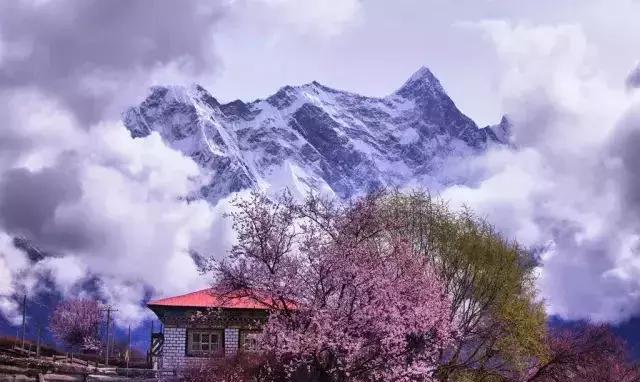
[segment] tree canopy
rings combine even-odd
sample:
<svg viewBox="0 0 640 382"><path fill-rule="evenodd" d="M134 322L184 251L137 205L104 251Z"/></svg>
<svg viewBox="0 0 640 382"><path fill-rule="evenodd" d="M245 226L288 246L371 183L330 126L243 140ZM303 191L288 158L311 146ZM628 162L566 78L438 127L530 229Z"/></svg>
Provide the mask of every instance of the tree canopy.
<svg viewBox="0 0 640 382"><path fill-rule="evenodd" d="M305 204L295 204L289 197L275 203L263 196L257 195L252 199L238 203L240 212L234 216L239 239L228 261L218 267L220 284L234 291L241 289L276 308L265 327L262 339L263 347L300 378L339 381L433 380L440 354L449 346L457 334L457 327L451 311L452 304L443 281L430 263L412 248L412 243L393 233L392 222L378 219L378 198L364 198L346 208L318 199L308 199Z"/></svg>
<svg viewBox="0 0 640 382"><path fill-rule="evenodd" d="M527 366L531 359L545 357L544 341L546 328L546 318L542 303L537 297L534 285L534 263L528 253L516 242L505 239L488 223L468 209L453 210L443 201L423 192L404 193L394 192L383 196L380 202L384 218L397 223L398 235L404 237L412 243L415 250L430 261L444 280L446 290L453 302L452 314L457 321L460 332L458 340L450 350L442 355L439 377L443 380L464 380L479 374L497 379L518 374Z"/></svg>
<svg viewBox="0 0 640 382"><path fill-rule="evenodd" d="M92 350L97 348L99 343L98 332L101 316L101 311L99 303L95 300L87 299L72 299L60 303L55 309L50 320L50 328L55 337L59 340L63 342L72 349L81 348L87 350Z"/></svg>
<svg viewBox="0 0 640 382"><path fill-rule="evenodd" d="M232 216L238 240L227 259L213 263L216 288L236 293L240 291L270 307L272 311L264 328L261 343L270 360L260 375L266 380L319 381L335 382L430 381L543 382L560 380L557 376L586 376L586 366L590 361L608 362L624 382L637 380L634 366L624 359L624 347L597 330L585 331L587 340L583 343L574 335L549 331L543 305L535 290L535 262L527 250L514 241L506 239L486 221L466 208L454 210L443 201L425 192L380 191L344 203L310 194L304 201L296 201L286 193L276 200L255 192L250 198L237 200Z"/></svg>

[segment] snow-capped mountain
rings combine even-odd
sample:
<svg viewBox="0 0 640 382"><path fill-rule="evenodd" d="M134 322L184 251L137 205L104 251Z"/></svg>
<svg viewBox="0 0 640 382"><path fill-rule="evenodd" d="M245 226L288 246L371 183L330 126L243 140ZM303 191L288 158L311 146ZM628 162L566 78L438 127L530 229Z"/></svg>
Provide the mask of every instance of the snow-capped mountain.
<svg viewBox="0 0 640 382"><path fill-rule="evenodd" d="M211 177L207 185L201 189L201 196L214 203L229 194L250 187L258 187L262 189L287 187L294 192L304 193L309 189L334 193L341 197L346 197L381 186L401 186L409 183L418 184L425 182L439 170L447 159L477 155L492 144L504 144L508 138L508 124L506 120L494 127L479 128L473 121L458 110L437 79L428 69L423 67L411 76L397 91L383 98L367 97L330 88L315 82L299 86L285 86L268 98L247 103L238 100L222 105L202 87L153 87L148 97L138 106L129 108L123 115L124 122L134 138L148 135L153 131L158 131L166 143L194 159Z"/></svg>

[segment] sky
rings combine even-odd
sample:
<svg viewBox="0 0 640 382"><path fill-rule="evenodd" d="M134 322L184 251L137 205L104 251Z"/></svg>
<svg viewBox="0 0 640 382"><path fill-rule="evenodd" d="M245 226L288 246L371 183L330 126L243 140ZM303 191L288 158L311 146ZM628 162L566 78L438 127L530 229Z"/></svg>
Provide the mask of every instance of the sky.
<svg viewBox="0 0 640 382"><path fill-rule="evenodd" d="M151 85L200 83L221 101L267 97L283 86L317 81L331 87L379 97L395 91L419 66L429 67L461 110L482 126L496 123L506 113L514 124L512 146L490 151L477 161L451 164L450 171L471 180L468 185L445 187L438 192L454 205L468 204L507 235L534 249L541 259L537 284L549 313L567 319L589 319L618 323L640 316L640 173L637 150L640 145L640 80L639 1L402 0L230 0L217 2L153 0L122 2L87 0L0 0L0 313L9 323L19 321L18 294L54 291L64 297L96 294L119 305L117 321L122 327L151 316L139 303L145 299L190 291L207 284L190 257L190 249L219 255L230 245L230 226L222 217L226 200L214 207L202 202L185 203L181 197L198 188L199 168L191 160L165 146L158 134L132 141L119 119L123 109L143 99ZM37 263L11 240L17 236L29 239L52 255Z"/></svg>
<svg viewBox="0 0 640 382"><path fill-rule="evenodd" d="M205 87L224 100L242 99L247 100L268 96L284 84L300 84L313 81L365 95L384 96L395 90L423 64L431 69L460 109L482 126L497 123L503 112L500 96L500 79L504 69L489 38L468 25L483 20L501 20L528 25L547 25L569 24L578 25L592 46L594 59L610 81L622 83L639 58L640 42L635 38L640 32L637 20L640 9L639 1L543 0L534 2L501 0L396 0L391 3L383 0L302 2L274 0L239 2L240 6L222 20L217 39L221 60L217 75L206 82Z"/></svg>

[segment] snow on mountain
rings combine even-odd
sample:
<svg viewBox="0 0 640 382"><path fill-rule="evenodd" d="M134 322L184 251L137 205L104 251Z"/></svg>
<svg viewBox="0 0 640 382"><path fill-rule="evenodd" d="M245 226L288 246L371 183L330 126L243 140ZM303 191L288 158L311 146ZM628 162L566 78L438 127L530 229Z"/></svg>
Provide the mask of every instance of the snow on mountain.
<svg viewBox="0 0 640 382"><path fill-rule="evenodd" d="M496 138L500 143L509 144L512 138L512 125L510 121L507 116L503 116L499 124L485 127L485 129L491 130L494 134Z"/></svg>
<svg viewBox="0 0 640 382"><path fill-rule="evenodd" d="M238 100L222 105L202 87L153 87L148 97L139 105L128 109L123 115L124 123L133 137L143 137L156 130L169 145L194 159L210 177L208 184L201 189L201 196L213 203L233 192L252 187L268 190L286 188L303 195L310 189L346 197L382 186L397 186L427 182L442 166L447 159L471 156L481 153L490 145L504 143L508 137L508 121L493 127L479 128L472 120L460 112L430 70L424 67L415 72L396 92L382 98L367 97L330 88L315 82L299 86L285 86L268 98L247 103Z"/></svg>

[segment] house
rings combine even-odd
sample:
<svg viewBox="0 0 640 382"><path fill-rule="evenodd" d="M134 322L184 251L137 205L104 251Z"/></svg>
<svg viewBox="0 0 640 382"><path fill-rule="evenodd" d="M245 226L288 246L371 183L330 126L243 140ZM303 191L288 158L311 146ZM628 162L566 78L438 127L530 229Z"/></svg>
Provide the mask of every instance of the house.
<svg viewBox="0 0 640 382"><path fill-rule="evenodd" d="M268 314L268 307L245 295L223 295L210 288L187 294L151 301L147 305L157 316L163 325L162 333L156 336L158 340L156 348L152 343L152 353L157 357L154 363L161 370L174 371L190 367L214 357L231 357L243 351L254 351L256 345L255 336L260 330L261 325L266 321Z"/></svg>

